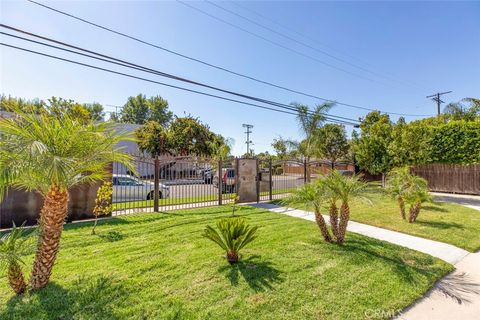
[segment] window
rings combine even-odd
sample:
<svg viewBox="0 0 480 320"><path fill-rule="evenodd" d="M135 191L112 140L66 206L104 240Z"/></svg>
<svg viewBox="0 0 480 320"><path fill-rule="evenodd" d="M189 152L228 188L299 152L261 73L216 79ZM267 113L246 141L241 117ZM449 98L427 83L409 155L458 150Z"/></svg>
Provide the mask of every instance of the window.
<svg viewBox="0 0 480 320"><path fill-rule="evenodd" d="M139 184L139 182L132 178L126 177L114 177L113 180L113 185L126 186L135 186Z"/></svg>

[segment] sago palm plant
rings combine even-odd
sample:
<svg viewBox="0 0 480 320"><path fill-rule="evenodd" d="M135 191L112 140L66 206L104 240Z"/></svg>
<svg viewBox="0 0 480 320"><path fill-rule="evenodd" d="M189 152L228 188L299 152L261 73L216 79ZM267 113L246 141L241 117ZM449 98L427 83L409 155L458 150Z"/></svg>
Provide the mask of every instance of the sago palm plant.
<svg viewBox="0 0 480 320"><path fill-rule="evenodd" d="M130 139L123 133L118 132L111 123L83 123L73 118L66 116L60 118L45 114L38 115L25 113L20 110L13 110L18 116L14 119L0 118L0 197L3 197L8 188L14 188L38 192L43 196L44 201L38 221L39 227L39 236L34 264L29 283L33 290L45 287L49 281L59 248L60 240L67 211L69 199L69 189L77 185L90 183L108 177L107 167L113 161L124 164L131 170L136 171L131 165L131 158L117 147L119 141Z"/></svg>
<svg viewBox="0 0 480 320"><path fill-rule="evenodd" d="M244 218L234 217L224 218L220 220L216 224L218 231L210 226L206 226L203 236L218 244L226 253L226 258L231 265L239 261L239 251L254 240L256 239L256 232L259 227L253 226L249 226L246 222Z"/></svg>
<svg viewBox="0 0 480 320"><path fill-rule="evenodd" d="M338 233L336 241L339 244L343 244L350 215L350 208L349 203L352 199L357 198L365 201L370 202L369 198L367 195L367 188L368 186L365 182L361 181L359 176L348 177L343 175L337 171L332 171L323 181L330 195L337 197L341 201L340 212L340 217L338 223Z"/></svg>
<svg viewBox="0 0 480 320"><path fill-rule="evenodd" d="M12 230L8 233L4 234L0 239L0 269L4 269L7 270L7 275L10 286L16 294L21 294L26 291L27 285L23 274L22 267L24 263L22 259L24 255L28 254L32 243L28 240L30 239L23 229L23 224L19 229L14 223Z"/></svg>
<svg viewBox="0 0 480 320"><path fill-rule="evenodd" d="M331 236L324 218L321 213L322 206L325 201L325 195L327 191L324 185L322 180L316 180L316 181L306 184L298 188L288 197L281 202L284 204L301 204L308 210L313 210L315 215L316 222L325 241L332 242L333 240L332 236Z"/></svg>

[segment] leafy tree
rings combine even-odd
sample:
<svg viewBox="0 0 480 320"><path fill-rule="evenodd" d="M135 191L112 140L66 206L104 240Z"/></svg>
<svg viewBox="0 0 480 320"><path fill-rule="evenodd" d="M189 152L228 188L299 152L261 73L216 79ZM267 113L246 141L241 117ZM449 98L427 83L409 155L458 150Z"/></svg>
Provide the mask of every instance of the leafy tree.
<svg viewBox="0 0 480 320"><path fill-rule="evenodd" d="M463 120L459 120L436 126L429 127L429 135L426 141L428 156L428 162L433 163L471 164L476 163L480 163L480 121L468 122Z"/></svg>
<svg viewBox="0 0 480 320"><path fill-rule="evenodd" d="M428 149L429 147L428 142L430 134L429 127L422 121L416 121L406 124L403 118L400 118L393 128L392 133L392 139L390 144L388 147L388 152L392 160L392 165L395 167L399 167L427 163L429 158Z"/></svg>
<svg viewBox="0 0 480 320"><path fill-rule="evenodd" d="M453 103L449 103L444 109L444 113L450 116L451 120L458 120L473 121L480 118L480 99L474 98L465 98L460 101Z"/></svg>
<svg viewBox="0 0 480 320"><path fill-rule="evenodd" d="M254 240L256 239L256 232L258 228L257 226L252 227L246 223L245 218L233 217L228 218L223 218L217 222L217 227L218 231L210 226L206 226L203 235L206 238L218 244L226 253L227 260L231 264L237 263L239 259L239 251Z"/></svg>
<svg viewBox="0 0 480 320"><path fill-rule="evenodd" d="M31 245L30 238L25 233L25 229L23 229L23 225L19 228L14 225L10 232L4 234L0 239L0 269L6 269L9 283L10 286L17 295L25 292L27 286L22 269L22 265L24 264L23 257L29 253Z"/></svg>
<svg viewBox="0 0 480 320"><path fill-rule="evenodd" d="M335 166L335 162L339 159L347 155L349 150L349 143L346 136L346 132L344 126L336 124L327 124L317 130L316 144L319 154L324 157L331 161L332 171Z"/></svg>
<svg viewBox="0 0 480 320"><path fill-rule="evenodd" d="M211 142L212 153L211 156L212 160L216 161L220 160L224 160L231 156L231 150L234 143L234 139L230 138L226 138L221 135L217 134L216 134L214 139Z"/></svg>
<svg viewBox="0 0 480 320"><path fill-rule="evenodd" d="M156 121L148 121L141 127L136 130L135 134L140 151L149 153L153 157L166 154L173 154L172 142L171 136L167 129L162 126Z"/></svg>
<svg viewBox="0 0 480 320"><path fill-rule="evenodd" d="M89 112L90 116L91 119L95 121L104 121L105 115L104 109L102 105L100 103L95 102L91 103L83 104L83 107Z"/></svg>
<svg viewBox="0 0 480 320"><path fill-rule="evenodd" d="M82 105L72 100L54 97L48 99L48 103L44 105L44 111L50 115L58 118L69 117L73 118L84 124L92 120L90 112Z"/></svg>
<svg viewBox="0 0 480 320"><path fill-rule="evenodd" d="M119 117L121 122L140 124L142 125L148 121L155 121L164 127L166 127L172 119L173 113L168 108L168 101L158 96L154 96L147 99L145 95L140 94L134 97L132 96L127 99L127 101L123 107Z"/></svg>
<svg viewBox="0 0 480 320"><path fill-rule="evenodd" d="M99 123L84 123L67 113L59 117L44 113L39 115L24 112L19 109L13 109L17 115L17 119L0 119L0 181L0 196L3 197L7 188L15 188L39 192L44 200L39 219L39 236L33 268L30 278L30 287L34 290L45 287L48 283L59 249L61 235L68 208L69 198L69 190L75 186L106 178L108 165L113 161L126 165L130 170L136 171L132 165L130 156L120 151L117 146L120 141L129 138L115 131L112 124L103 122Z"/></svg>
<svg viewBox="0 0 480 320"><path fill-rule="evenodd" d="M197 155L210 156L215 153L214 147L211 142L212 141L218 138L209 128L208 126L200 122L200 120L191 116L181 117L176 116L172 122L169 128L172 149L174 150L177 155Z"/></svg>
<svg viewBox="0 0 480 320"><path fill-rule="evenodd" d="M287 152L288 148L287 147L287 142L281 137L279 137L274 139L271 145L274 149L279 159L285 159L287 156Z"/></svg>
<svg viewBox="0 0 480 320"><path fill-rule="evenodd" d="M360 123L361 132L360 136L355 139L354 144L355 155L358 163L361 168L366 170L372 174L382 174L382 184L385 185L385 174L392 168L393 160L388 151L389 146L392 140L392 132L393 126L388 115L389 114L382 114L378 111L371 111Z"/></svg>
<svg viewBox="0 0 480 320"><path fill-rule="evenodd" d="M26 112L30 112L39 113L43 108L45 103L41 100L37 99L31 100L2 95L0 95L0 111L9 111L18 109L22 110Z"/></svg>

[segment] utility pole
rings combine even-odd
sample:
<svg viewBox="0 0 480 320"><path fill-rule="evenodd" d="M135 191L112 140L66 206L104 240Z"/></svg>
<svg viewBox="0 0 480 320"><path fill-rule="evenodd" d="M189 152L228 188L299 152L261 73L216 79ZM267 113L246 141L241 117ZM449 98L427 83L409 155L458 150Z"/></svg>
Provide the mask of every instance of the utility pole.
<svg viewBox="0 0 480 320"><path fill-rule="evenodd" d="M441 112L440 108L442 102L443 103L445 102L440 99L441 94L442 95L447 94L452 92L453 91L449 91L447 92L437 93L426 97L426 98L430 98L437 103L437 113L439 116Z"/></svg>
<svg viewBox="0 0 480 320"><path fill-rule="evenodd" d="M253 144L251 140L250 139L250 134L252 133L251 129L253 128L253 125L249 124L243 124L242 127L246 128L246 133L245 131L246 137L246 142L245 142L247 145L247 155L250 155L250 144Z"/></svg>

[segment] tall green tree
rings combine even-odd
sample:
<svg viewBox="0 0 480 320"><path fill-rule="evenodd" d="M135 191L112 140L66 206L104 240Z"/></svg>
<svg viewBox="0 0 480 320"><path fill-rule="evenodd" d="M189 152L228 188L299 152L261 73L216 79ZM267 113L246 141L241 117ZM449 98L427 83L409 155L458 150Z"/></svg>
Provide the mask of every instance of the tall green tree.
<svg viewBox="0 0 480 320"><path fill-rule="evenodd" d="M0 119L0 173L0 200L8 188L14 188L38 192L44 200L38 221L39 227L39 234L36 253L29 283L32 290L44 288L48 283L58 254L61 236L69 202L69 190L76 185L90 183L108 177L108 167L112 161L124 164L131 170L136 171L131 164L131 158L117 147L118 143L129 138L117 132L112 124L104 122L96 123L91 122L85 123L70 114L64 114L60 117L47 113L40 114L26 113L19 109L15 109L16 119Z"/></svg>
<svg viewBox="0 0 480 320"><path fill-rule="evenodd" d="M153 157L161 155L169 154L173 154L172 141L169 131L165 128L155 121L148 121L141 127L136 130L135 134L140 151L149 153Z"/></svg>
<svg viewBox="0 0 480 320"><path fill-rule="evenodd" d="M392 140L392 133L393 125L389 118L388 114L382 114L378 111L372 111L362 120L360 125L361 131L360 136L355 138L354 145L355 156L358 163L361 168L366 170L372 174L382 174L382 185L385 186L385 176L391 169L393 164L392 155L387 151Z"/></svg>
<svg viewBox="0 0 480 320"><path fill-rule="evenodd" d="M173 117L173 113L168 108L168 101L159 96L154 96L147 99L145 95L140 94L134 97L130 96L121 111L119 118L121 122L139 124L143 124L149 121L155 121L165 127L169 124Z"/></svg>
<svg viewBox="0 0 480 320"><path fill-rule="evenodd" d="M196 155L211 156L214 152L214 148L211 142L212 141L217 138L207 125L203 124L199 119L191 116L181 117L176 116L172 122L169 128L172 146L177 155Z"/></svg>
<svg viewBox="0 0 480 320"><path fill-rule="evenodd" d="M316 135L316 145L318 149L318 153L323 157L331 161L331 165L332 171L335 167L335 162L339 159L346 156L349 150L349 143L347 139L346 132L344 126L337 124L326 124L317 130Z"/></svg>
<svg viewBox="0 0 480 320"><path fill-rule="evenodd" d="M105 117L105 114L103 106L100 103L96 102L92 102L94 103L89 103L83 104L83 106L89 113L90 114L90 118L95 121L104 121Z"/></svg>
<svg viewBox="0 0 480 320"><path fill-rule="evenodd" d="M480 118L480 99L476 98L470 98L465 98L458 102L450 103L444 108L444 113L450 116L451 120L458 120L473 121Z"/></svg>

